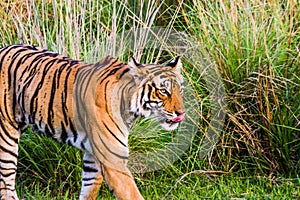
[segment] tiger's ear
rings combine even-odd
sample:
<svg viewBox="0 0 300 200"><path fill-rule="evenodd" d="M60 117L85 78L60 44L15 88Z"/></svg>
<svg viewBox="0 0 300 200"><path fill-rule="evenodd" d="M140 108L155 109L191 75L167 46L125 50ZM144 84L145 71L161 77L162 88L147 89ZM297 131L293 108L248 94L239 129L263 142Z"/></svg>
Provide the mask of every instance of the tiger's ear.
<svg viewBox="0 0 300 200"><path fill-rule="evenodd" d="M131 56L128 65L129 63L129 67L130 66L133 68L135 68L141 65L141 64L137 62L133 56Z"/></svg>
<svg viewBox="0 0 300 200"><path fill-rule="evenodd" d="M166 64L166 66L170 66L175 70L180 73L181 73L182 63L180 57L181 56L177 56L177 57L173 59L173 60Z"/></svg>
<svg viewBox="0 0 300 200"><path fill-rule="evenodd" d="M131 56L129 61L128 64L133 70L134 70L135 74L140 75L144 74L142 73L141 64L135 60L135 58Z"/></svg>
<svg viewBox="0 0 300 200"><path fill-rule="evenodd" d="M135 77L139 79L140 80L142 80L147 74L146 70L143 67L143 65L136 61L134 57L130 57L130 59L128 63L129 66L133 69Z"/></svg>

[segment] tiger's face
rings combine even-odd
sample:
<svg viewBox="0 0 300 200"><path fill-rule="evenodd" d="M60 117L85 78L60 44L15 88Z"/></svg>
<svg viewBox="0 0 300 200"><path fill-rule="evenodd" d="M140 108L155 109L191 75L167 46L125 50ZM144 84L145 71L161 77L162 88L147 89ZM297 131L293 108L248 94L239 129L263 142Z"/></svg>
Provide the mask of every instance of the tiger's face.
<svg viewBox="0 0 300 200"><path fill-rule="evenodd" d="M183 79L181 75L181 69L182 65L179 56L167 64L163 66L159 65L143 65L138 63L132 58L129 64L134 70L137 81L138 87L136 92L132 99L131 106L131 111L135 113L136 115L146 117L155 117L166 130L173 130L177 128L179 123L184 120L186 110L183 101Z"/></svg>

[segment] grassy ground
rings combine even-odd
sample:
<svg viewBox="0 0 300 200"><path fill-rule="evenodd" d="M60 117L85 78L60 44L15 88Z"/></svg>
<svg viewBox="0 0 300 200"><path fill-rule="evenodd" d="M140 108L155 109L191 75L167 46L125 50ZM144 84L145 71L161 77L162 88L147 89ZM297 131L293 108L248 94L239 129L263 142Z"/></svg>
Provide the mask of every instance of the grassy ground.
<svg viewBox="0 0 300 200"><path fill-rule="evenodd" d="M199 109L196 113L199 121L195 137L189 149L172 165L158 171L135 175L138 186L146 199L233 199L237 198L254 199L300 199L300 180L299 176L300 164L299 158L300 146L299 136L300 128L300 52L299 48L300 36L300 4L294 0L288 0L283 2L254 0L222 1L204 0L151 2L153 1L109 1L105 0L91 1L50 1L46 0L36 1L22 0L0 2L0 46L18 43L26 43L44 47L76 59L81 59L87 62L95 62L103 56L108 54L117 56L126 62L132 53L144 62L164 62L179 53L169 48L146 48L134 49L133 45L125 47L120 45L120 40L126 43L127 39L114 37L130 29L136 31L144 27L163 27L168 31L185 34L192 46L200 46L192 53L181 53L185 68L186 84L193 88ZM82 153L73 148L58 144L49 139L27 132L20 141L20 155L17 184L20 197L27 199L76 199L80 186ZM211 120L214 115L214 102L220 100L213 95L217 89L225 94L222 98L226 103L225 113L217 142L209 156L199 156L201 142L211 127ZM131 139L131 148L135 151L141 150L149 144L142 139ZM99 199L113 199L105 183L100 192ZM217 86L211 83L213 72L217 72L222 84ZM204 61L204 55L208 55L206 63L196 63L194 57ZM160 141L159 136L154 142Z"/></svg>
<svg viewBox="0 0 300 200"><path fill-rule="evenodd" d="M241 170L224 171L212 170L207 166L208 160L192 160L195 156L191 150L187 158L183 156L182 161L178 161L171 166L165 169L142 174L135 174L136 181L139 188L146 199L233 199L237 198L252 199L298 199L300 196L300 176L294 176L287 177L287 174L281 174L267 176L254 173L248 168ZM20 196L26 199L77 199L80 191L81 159L82 153L76 149L68 146L62 146L45 137L41 137L32 133L26 133L21 140L22 147L20 151L20 164L18 172L18 191ZM114 199L106 183L103 183L99 193L98 199ZM23 154L30 152L30 155Z"/></svg>
<svg viewBox="0 0 300 200"><path fill-rule="evenodd" d="M299 183L300 179L293 179L279 178L276 180L260 176L242 177L238 174L220 175L217 177L203 173L197 173L178 178L174 174L172 178L168 175L177 173L175 171L169 170L167 175L163 172L154 174L150 174L145 177L138 177L137 182L139 188L146 199L183 199L261 199L299 199ZM61 196L53 197L53 192L47 188L38 188L35 190L25 190L23 194L27 199L78 199L78 193L74 193L64 192ZM100 191L98 199L114 199L112 195L109 191L107 185L104 183Z"/></svg>

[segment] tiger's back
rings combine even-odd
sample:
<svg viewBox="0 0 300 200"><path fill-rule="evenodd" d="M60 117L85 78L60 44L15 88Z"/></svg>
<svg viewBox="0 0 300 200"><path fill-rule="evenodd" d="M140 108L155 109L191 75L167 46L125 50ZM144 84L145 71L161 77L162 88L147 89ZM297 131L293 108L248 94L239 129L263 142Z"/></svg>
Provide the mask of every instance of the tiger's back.
<svg viewBox="0 0 300 200"><path fill-rule="evenodd" d="M30 46L14 45L0 50L0 55L1 77L0 81L1 91L1 111L4 119L8 119L15 126L22 129L22 125L31 124L35 126L50 135L55 133L54 127L61 127L61 121L64 125L68 124L66 116L71 116L72 109L67 108L71 101L74 82L77 69L84 64L78 61L64 57L56 53Z"/></svg>

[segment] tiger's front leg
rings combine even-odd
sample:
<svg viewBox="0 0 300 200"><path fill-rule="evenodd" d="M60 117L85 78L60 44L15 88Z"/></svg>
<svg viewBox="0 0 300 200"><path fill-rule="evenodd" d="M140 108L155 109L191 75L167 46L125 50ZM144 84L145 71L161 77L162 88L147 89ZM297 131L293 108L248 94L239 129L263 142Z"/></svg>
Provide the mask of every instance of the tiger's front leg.
<svg viewBox="0 0 300 200"><path fill-rule="evenodd" d="M140 193L137 187L133 178L132 174L124 172L119 171L115 169L102 165L103 174L106 182L107 182L110 188L111 189L118 200L142 200L144 199Z"/></svg>
<svg viewBox="0 0 300 200"><path fill-rule="evenodd" d="M18 144L19 139L20 135L19 131L12 125L11 124L0 119L0 199L3 200L17 200L18 198L15 187L15 181L17 169Z"/></svg>
<svg viewBox="0 0 300 200"><path fill-rule="evenodd" d="M80 200L95 200L97 196L100 187L103 180L103 176L101 175L101 171L100 167L94 159L94 157L90 154L86 152L84 155L83 160L82 181L82 186L80 194Z"/></svg>

